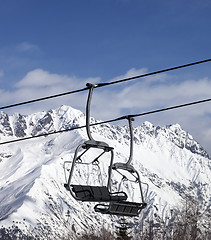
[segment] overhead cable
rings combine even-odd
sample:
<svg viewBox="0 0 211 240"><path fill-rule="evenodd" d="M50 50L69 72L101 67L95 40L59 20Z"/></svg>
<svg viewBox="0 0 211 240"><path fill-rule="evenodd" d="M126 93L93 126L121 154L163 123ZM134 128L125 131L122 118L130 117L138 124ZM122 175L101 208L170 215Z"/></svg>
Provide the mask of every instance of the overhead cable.
<svg viewBox="0 0 211 240"><path fill-rule="evenodd" d="M132 115L128 115L131 117L135 117L133 118L137 117L151 114L156 113L157 113L161 112L175 109L189 106L198 104L207 102L211 101L211 99L203 99L205 100L201 100L193 102L183 104L169 107L161 109L151 111L143 113L136 114Z"/></svg>
<svg viewBox="0 0 211 240"><path fill-rule="evenodd" d="M36 99L26 101L22 102L9 105L1 107L0 106L0 110L6 109L19 106L28 104L37 102L46 100L54 98L63 96L72 94L84 91L88 89L87 87L85 88L84 88L76 90L71 91L58 94L44 97Z"/></svg>
<svg viewBox="0 0 211 240"><path fill-rule="evenodd" d="M207 60L197 61L199 62L194 62L187 64L174 67L153 72L140 75L127 78L118 80L111 82L105 83L101 83L97 84L97 87L106 86L110 85L124 82L137 79L140 78L149 76L162 73L171 71L187 67L196 65L204 63L211 61L211 59L205 59Z"/></svg>
<svg viewBox="0 0 211 240"><path fill-rule="evenodd" d="M206 99L188 103L183 104L169 107L155 110L147 112L136 114L122 116L117 118L105 121L98 122L96 123L90 124L90 126L94 126L102 124L110 123L126 119L128 119L128 117L132 117L133 118L151 114L156 113L167 111L171 110L185 107L193 105L195 105L211 101L211 98L207 99ZM24 138L16 139L8 141L2 142L0 144L1 145L18 142L31 139L48 136L51 135L60 133L67 132L79 129L85 128L87 126L85 125L81 126L79 126L68 129L64 129L62 130L45 133L38 135L28 137Z"/></svg>
<svg viewBox="0 0 211 240"><path fill-rule="evenodd" d="M133 80L140 78L151 76L153 75L171 71L175 70L192 66L204 63L211 61L211 59L207 59L205 60L194 62L187 64L174 67L148 73L131 77L118 80L110 82L105 83L101 83L95 84L95 88L103 87L106 86L120 83ZM90 88L87 87L80 89L66 92L53 95L35 99L22 102L16 103L9 105L0 107L0 110L6 109L19 106L37 102L59 97L76 93L85 91L89 89Z"/></svg>

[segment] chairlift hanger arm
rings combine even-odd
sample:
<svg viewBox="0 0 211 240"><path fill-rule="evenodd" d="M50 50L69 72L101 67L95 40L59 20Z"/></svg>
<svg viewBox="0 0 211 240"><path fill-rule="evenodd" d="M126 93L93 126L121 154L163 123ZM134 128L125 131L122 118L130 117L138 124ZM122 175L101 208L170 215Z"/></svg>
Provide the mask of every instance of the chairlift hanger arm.
<svg viewBox="0 0 211 240"><path fill-rule="evenodd" d="M90 83L87 83L86 85L89 90L89 92L86 105L86 129L89 140L85 142L85 149L86 147L97 148L104 149L106 151L110 151L114 148L109 147L109 145L108 144L101 141L97 141L92 137L90 129L90 112L91 102L93 91L94 88L98 86Z"/></svg>
<svg viewBox="0 0 211 240"><path fill-rule="evenodd" d="M86 127L87 133L89 140L94 140L91 134L90 127L90 107L92 98L93 90L95 86L96 85L90 84L92 83L87 83L86 86L88 87L89 91L87 100L86 109Z"/></svg>
<svg viewBox="0 0 211 240"><path fill-rule="evenodd" d="M129 116L127 117L129 124L130 138L130 154L128 162L125 164L129 165L130 165L130 164L133 159L133 138L134 138L132 125L132 121L134 121L134 118L133 118Z"/></svg>
<svg viewBox="0 0 211 240"><path fill-rule="evenodd" d="M130 153L128 161L125 163L116 163L111 167L116 170L117 169L122 169L130 172L134 172L135 170L131 164L131 163L133 159L133 152L134 138L132 125L132 121L134 121L134 118L132 116L128 115L129 116L125 116L124 119L127 119L129 124L130 141Z"/></svg>

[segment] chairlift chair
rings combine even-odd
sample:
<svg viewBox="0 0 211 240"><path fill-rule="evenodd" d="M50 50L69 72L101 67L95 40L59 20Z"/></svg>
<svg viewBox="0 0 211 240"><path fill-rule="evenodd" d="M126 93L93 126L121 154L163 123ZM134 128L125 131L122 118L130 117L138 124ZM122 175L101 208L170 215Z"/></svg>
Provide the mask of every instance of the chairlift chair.
<svg viewBox="0 0 211 240"><path fill-rule="evenodd" d="M138 172L131 164L131 162L133 158L133 135L132 124L133 118L129 116L125 117L126 118L127 118L129 122L130 136L130 153L129 160L125 163L117 162L119 163L114 163L112 166L112 170L114 170L120 174L122 175L122 180L129 180L126 176L121 173L121 169L127 172L132 175L135 179L134 182L136 182L139 186L140 193L140 197L141 201L139 202L135 202L123 200L119 200L115 202L111 202L108 204L97 204L94 208L95 211L104 214L118 215L125 216L131 216L131 217L139 215L142 209L144 209L147 205L145 202L143 194L141 182L140 177Z"/></svg>
<svg viewBox="0 0 211 240"><path fill-rule="evenodd" d="M88 140L81 144L76 148L68 178L67 183L64 184L65 188L69 191L74 199L82 201L90 201L105 202L118 201L122 201L127 199L127 194L124 192L119 192L111 193L110 188L111 178L111 174L113 162L114 155L113 150L107 143L100 141L94 140L91 134L90 127L90 107L93 90L96 85L91 84L87 82L87 86L89 90L89 92L86 107L86 129L89 140ZM103 151L95 158L90 163L94 165L99 165L99 159L102 155L106 153L110 153L110 163L108 169L108 176L107 185L105 186L100 185L98 186L72 184L72 179L75 165L82 162L81 157L90 149L99 149ZM71 163L67 160L64 164L64 168L67 163ZM78 153L83 150L81 154Z"/></svg>

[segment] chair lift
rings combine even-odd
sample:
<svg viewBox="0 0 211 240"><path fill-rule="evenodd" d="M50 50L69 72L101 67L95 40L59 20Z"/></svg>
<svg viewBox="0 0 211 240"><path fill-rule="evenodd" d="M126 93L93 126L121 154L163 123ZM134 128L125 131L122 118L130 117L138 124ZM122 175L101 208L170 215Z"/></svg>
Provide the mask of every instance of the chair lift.
<svg viewBox="0 0 211 240"><path fill-rule="evenodd" d="M71 194L74 199L82 201L95 201L99 202L122 201L127 199L127 194L124 192L119 192L111 193L110 190L111 174L114 155L113 150L107 143L100 141L95 141L92 136L90 130L90 107L93 90L95 85L88 83L85 85L89 88L89 92L86 107L86 129L89 140L88 140L81 144L76 148L74 156L70 170L69 177L67 181L64 186ZM98 186L82 185L72 184L72 178L75 166L77 163L82 164L81 158L88 150L93 149L100 149L103 151L89 164L98 165L99 163L99 158L105 153L109 153L110 151L111 156L110 160L110 164L108 168L108 177L107 186ZM64 164L64 169L66 163L71 163L67 160ZM83 151L80 155L79 153L82 149ZM66 176L66 171L65 174Z"/></svg>
<svg viewBox="0 0 211 240"><path fill-rule="evenodd" d="M138 183L140 192L140 196L141 202L132 202L123 200L119 200L114 202L110 202L109 204L98 204L94 207L95 211L103 214L107 214L125 216L129 216L133 217L134 216L138 216L142 209L144 209L147 205L144 200L144 198L141 183L139 174L131 164L131 163L133 156L133 135L132 124L133 118L129 116L125 117L126 118L127 118L129 122L130 136L130 153L129 160L125 163L120 163L122 162L115 163L112 165L112 169L117 171L117 172L123 176L122 181L126 180L133 181L129 179L119 171L123 170L129 173L129 175L132 174L132 175L135 179L136 180L132 182L134 182ZM148 184L146 184L147 186L147 190L148 188Z"/></svg>

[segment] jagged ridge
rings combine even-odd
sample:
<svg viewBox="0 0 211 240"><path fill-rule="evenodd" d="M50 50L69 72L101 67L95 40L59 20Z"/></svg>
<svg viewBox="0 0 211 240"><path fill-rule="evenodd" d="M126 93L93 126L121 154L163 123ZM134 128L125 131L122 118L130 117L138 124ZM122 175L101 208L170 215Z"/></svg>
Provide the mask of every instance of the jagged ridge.
<svg viewBox="0 0 211 240"><path fill-rule="evenodd" d="M99 225L107 223L110 227L114 226L114 219L107 216L102 216L93 212L93 204L75 202L63 187L64 181L63 162L71 160L75 149L86 137L85 128L66 133L28 141L16 145L4 146L0 148L0 181L1 185L0 206L0 218L3 225L10 226L16 221L22 224L22 228L27 231L31 228L36 235L36 228L43 233L46 228L51 230L54 237L58 239L62 235L67 236L70 232L74 234L89 226L97 229ZM134 129L134 158L133 165L140 171L141 179L149 184L148 207L138 218L132 220L138 228L143 219L150 220L156 215L156 219L164 219L170 216L170 209L179 204L180 200L186 196L198 196L204 209L210 207L210 161L206 152L193 138L190 134L184 131L178 124L164 127L155 127L149 121ZM25 116L18 114L9 117L5 112L0 114L0 133L1 141L28 136L33 136L85 124L85 115L79 111L67 106L63 106L57 109ZM115 148L115 161L126 161L129 153L129 132L128 127L112 126L108 124L103 124L92 127L93 136L104 141ZM82 170L77 181L84 182L93 182L93 173ZM136 190L127 185L125 191L132 197L136 197ZM102 177L106 174L107 170L103 164ZM112 183L117 183L119 179L115 178ZM67 218L67 210L71 216ZM96 175L97 179L101 177Z"/></svg>
<svg viewBox="0 0 211 240"><path fill-rule="evenodd" d="M50 110L47 112L42 112L38 114L26 116L20 114L16 114L12 116L8 116L5 112L0 112L0 135L7 136L14 136L19 138L31 135L33 136L38 135L42 133L47 133L60 130L67 129L80 125L79 122L84 122L84 114L79 111L67 106L63 106L58 109L54 110ZM185 148L189 150L193 153L195 153L207 158L210 158L208 154L204 148L187 132L183 130L179 124L172 125L168 125L164 127L156 126L158 127L153 126L150 122L146 122L134 130L136 144L140 138L142 140L146 134L152 137L160 137L161 134L168 139L176 145L181 148ZM114 129L112 133L113 137L117 139L121 128L113 126L112 128ZM102 133L106 125L102 125L99 127L94 127ZM128 132L124 137L129 138Z"/></svg>

